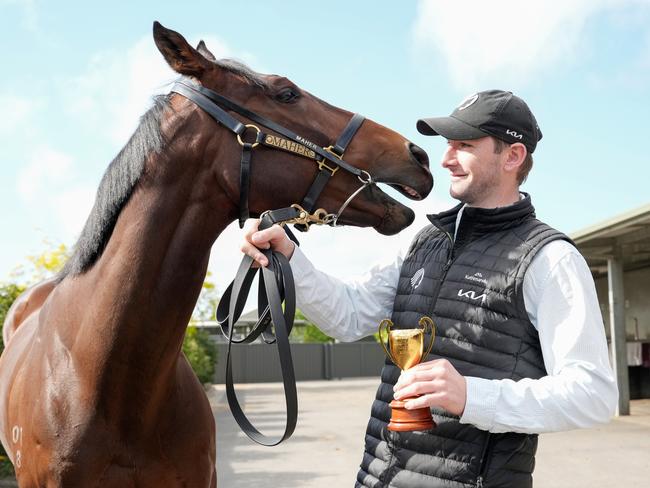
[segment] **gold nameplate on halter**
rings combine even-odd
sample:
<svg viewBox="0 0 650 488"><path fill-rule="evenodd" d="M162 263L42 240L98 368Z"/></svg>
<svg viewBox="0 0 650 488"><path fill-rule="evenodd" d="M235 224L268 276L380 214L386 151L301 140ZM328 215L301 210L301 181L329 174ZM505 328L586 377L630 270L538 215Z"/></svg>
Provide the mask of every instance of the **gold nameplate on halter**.
<svg viewBox="0 0 650 488"><path fill-rule="evenodd" d="M278 136L267 134L264 140L265 145L273 146L274 147L303 156L314 159L316 158L316 153L312 150L300 144L290 140Z"/></svg>

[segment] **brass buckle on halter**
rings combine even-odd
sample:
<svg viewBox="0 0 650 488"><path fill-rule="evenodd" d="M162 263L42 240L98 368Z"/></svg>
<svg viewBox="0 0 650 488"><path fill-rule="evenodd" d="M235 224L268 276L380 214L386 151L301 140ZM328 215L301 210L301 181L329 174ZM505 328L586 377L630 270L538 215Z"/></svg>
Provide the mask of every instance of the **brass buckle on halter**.
<svg viewBox="0 0 650 488"><path fill-rule="evenodd" d="M320 161L319 160L318 165L320 170L326 169L330 171L332 176L338 171L339 167L340 166L333 167L329 166L325 161L327 161L324 159ZM334 146L331 145L322 149L331 154L335 157L340 160L342 159L342 156L340 156L332 150Z"/></svg>
<svg viewBox="0 0 650 488"><path fill-rule="evenodd" d="M252 148L254 148L258 146L260 142L259 137L261 132L260 128L253 124L247 124L243 127L253 129L256 131L255 138L254 142L252 144ZM244 130L241 134L237 134L237 139L238 143L243 147L245 143L242 139L241 135L246 131Z"/></svg>

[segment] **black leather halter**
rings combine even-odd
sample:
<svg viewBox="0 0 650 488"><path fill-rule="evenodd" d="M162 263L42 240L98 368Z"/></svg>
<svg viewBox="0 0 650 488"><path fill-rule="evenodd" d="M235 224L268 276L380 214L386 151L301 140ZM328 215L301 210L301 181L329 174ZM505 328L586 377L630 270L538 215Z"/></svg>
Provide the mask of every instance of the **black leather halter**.
<svg viewBox="0 0 650 488"><path fill-rule="evenodd" d="M366 187L374 183L374 179L367 171L356 168L343 160L343 153L366 118L355 113L335 143L327 147L321 147L282 126L243 107L212 90L187 80L176 82L171 91L186 97L200 107L222 125L236 135L238 141L242 148L240 179L239 223L241 228L249 215L248 199L250 184L252 150L260 144L271 148L283 150L315 161L319 167L319 172L300 205L295 204L286 209L289 223L295 223L297 228L302 231L307 230L311 224L326 224L335 226L340 215L355 196ZM322 209L318 209L313 215L318 197L331 177L336 173L340 167L358 177L362 186L349 197L334 215ZM244 124L229 114L226 110L233 111L262 126L267 128L280 135L264 133L259 127L253 124ZM254 131L254 139L251 143L244 141L245 132Z"/></svg>
<svg viewBox="0 0 650 488"><path fill-rule="evenodd" d="M259 270L253 268L253 259L244 255L235 279L226 290L217 307L216 318L228 340L226 364L226 392L229 405L235 419L244 432L254 441L267 446L275 446L292 435L297 421L297 393L289 339L295 317L295 291L292 273L287 259L281 253L262 249L270 265ZM355 113L334 144L323 148L279 125L237 104L208 88L183 79L173 86L172 91L188 98L234 134L242 148L240 180L239 222L241 227L249 216L248 199L252 152L259 144L282 150L314 160L319 165L319 170L301 205L295 204L290 207L262 212L259 230L265 229L275 224L294 223L299 230L307 230L311 224L325 224L336 226L338 218L354 197L368 186L375 183L370 174L351 165L343 160L343 154L365 118ZM235 392L232 372L231 349L233 343L251 343L261 335L266 343L277 343L284 388L287 416L284 433L278 439L270 439L256 429L244 414ZM356 176L363 185L352 193L335 214L328 213L323 209L314 210L318 198L327 183L340 167ZM260 270L258 301L259 319L249 334L241 339L234 338L234 325L242 313L254 276ZM248 119L278 134L265 133L256 125L244 124L229 114L227 110L236 112ZM244 135L249 129L255 132L253 142L244 142ZM288 235L297 243L289 229L285 226ZM270 331L273 324L275 335Z"/></svg>

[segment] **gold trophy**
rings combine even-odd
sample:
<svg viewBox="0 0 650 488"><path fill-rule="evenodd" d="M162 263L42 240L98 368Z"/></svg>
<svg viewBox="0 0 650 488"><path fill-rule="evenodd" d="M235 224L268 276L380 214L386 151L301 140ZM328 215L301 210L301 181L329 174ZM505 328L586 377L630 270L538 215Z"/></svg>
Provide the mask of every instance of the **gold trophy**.
<svg viewBox="0 0 650 488"><path fill-rule="evenodd" d="M393 322L388 319L382 320L379 326L379 339L385 352L392 362L402 370L406 370L420 363L422 359L428 355L432 347L435 335L435 327L432 319L424 315L419 321L420 328L410 329L404 329L394 328ZM390 404L392 412L388 429L392 431L419 431L433 429L435 425L429 407L423 407L408 411L404 406L409 397L402 400L393 400ZM424 345L425 337L428 328L431 333L431 339L425 353ZM384 331L387 335L389 348L384 342Z"/></svg>

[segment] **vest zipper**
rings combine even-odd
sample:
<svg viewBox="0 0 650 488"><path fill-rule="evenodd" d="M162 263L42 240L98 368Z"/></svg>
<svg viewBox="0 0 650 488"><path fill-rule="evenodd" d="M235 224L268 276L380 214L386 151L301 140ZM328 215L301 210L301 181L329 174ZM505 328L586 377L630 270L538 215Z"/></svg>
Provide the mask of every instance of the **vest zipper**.
<svg viewBox="0 0 650 488"><path fill-rule="evenodd" d="M454 242L452 237L450 233L444 232L450 243L450 246L448 254L447 260L443 266L443 272L441 277L439 281L439 284L431 302L432 304L429 315L433 318L432 314L434 313L435 306L440 291L443 283L446 278L447 273L453 263L454 259Z"/></svg>
<svg viewBox="0 0 650 488"><path fill-rule="evenodd" d="M444 232L450 243L450 249L448 254L448 258L444 266L443 267L443 276L441 280L441 284L444 279L448 270L453 262L454 258L454 246L455 244L453 239L450 233L448 232Z"/></svg>
<svg viewBox="0 0 650 488"><path fill-rule="evenodd" d="M490 442L491 437L491 433L487 433L487 438L483 447L479 465L479 473L476 482L476 488L482 488L485 477L489 463L487 457L488 453L488 449Z"/></svg>

